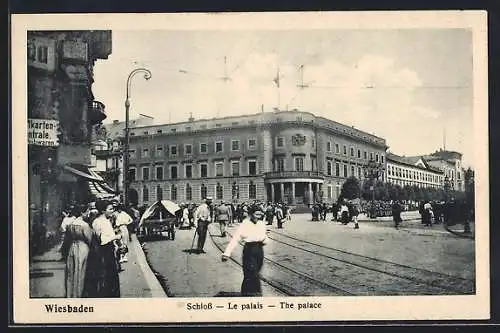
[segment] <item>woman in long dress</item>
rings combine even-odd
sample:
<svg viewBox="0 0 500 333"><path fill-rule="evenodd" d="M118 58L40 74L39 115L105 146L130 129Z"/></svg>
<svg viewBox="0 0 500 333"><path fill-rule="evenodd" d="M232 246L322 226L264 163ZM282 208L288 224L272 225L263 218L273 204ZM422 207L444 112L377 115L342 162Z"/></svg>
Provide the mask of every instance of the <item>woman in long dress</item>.
<svg viewBox="0 0 500 333"><path fill-rule="evenodd" d="M103 298L120 297L120 292L119 273L116 256L115 241L119 240L122 236L115 234L112 224L111 219L114 213L114 208L112 202L103 200L96 202L96 208L100 215L91 223L98 243L98 262L96 266L97 274L97 292L96 297Z"/></svg>
<svg viewBox="0 0 500 333"><path fill-rule="evenodd" d="M93 233L91 228L86 221L84 221L82 213L82 207L76 206L73 211L73 215L77 217L70 223L65 225L65 231L64 242L62 247L63 253L66 259L65 276L65 296L68 298L82 298L86 279L87 261L89 253L89 250L92 239Z"/></svg>
<svg viewBox="0 0 500 333"><path fill-rule="evenodd" d="M261 284L259 275L263 264L264 255L263 248L267 240L266 231L266 225L263 220L264 216L264 210L260 207L256 205L250 209L250 216L243 221L236 231L222 256L222 261L227 261L236 245L241 241L244 243L243 248L243 281L241 287L241 296L262 296Z"/></svg>

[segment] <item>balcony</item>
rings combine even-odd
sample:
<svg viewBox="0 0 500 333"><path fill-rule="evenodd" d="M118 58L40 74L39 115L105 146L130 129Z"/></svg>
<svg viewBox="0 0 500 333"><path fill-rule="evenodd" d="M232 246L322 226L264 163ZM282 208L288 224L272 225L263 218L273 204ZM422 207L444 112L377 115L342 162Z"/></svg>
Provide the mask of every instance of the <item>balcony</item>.
<svg viewBox="0 0 500 333"><path fill-rule="evenodd" d="M100 123L105 119L106 119L105 105L102 103L98 101L93 101L90 111L89 119L92 125L95 125Z"/></svg>
<svg viewBox="0 0 500 333"><path fill-rule="evenodd" d="M323 174L321 172L317 171L272 171L274 172L270 172L264 173L264 178L267 179L283 179L292 178L313 179L319 179L323 180L324 178Z"/></svg>

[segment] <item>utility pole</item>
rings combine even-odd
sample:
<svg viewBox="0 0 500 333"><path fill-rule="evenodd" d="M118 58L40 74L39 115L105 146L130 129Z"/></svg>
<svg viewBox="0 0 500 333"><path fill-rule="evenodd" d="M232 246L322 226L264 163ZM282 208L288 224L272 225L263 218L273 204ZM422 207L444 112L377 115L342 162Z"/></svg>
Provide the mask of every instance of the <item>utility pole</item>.
<svg viewBox="0 0 500 333"><path fill-rule="evenodd" d="M280 108L280 80L282 76L280 74L280 69L278 64L277 69L276 77L273 80L277 88L277 110L281 109Z"/></svg>
<svg viewBox="0 0 500 333"><path fill-rule="evenodd" d="M302 90L310 86L308 85L310 84L305 84L304 81L304 66L305 65L301 64L298 69L299 71L299 82L297 85L298 88Z"/></svg>

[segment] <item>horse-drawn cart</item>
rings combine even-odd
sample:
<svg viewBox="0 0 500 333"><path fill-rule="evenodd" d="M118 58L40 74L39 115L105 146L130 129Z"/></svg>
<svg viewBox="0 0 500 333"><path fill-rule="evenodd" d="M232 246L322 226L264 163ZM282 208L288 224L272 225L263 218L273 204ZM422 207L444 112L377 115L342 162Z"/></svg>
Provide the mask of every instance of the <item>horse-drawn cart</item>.
<svg viewBox="0 0 500 333"><path fill-rule="evenodd" d="M173 240L175 239L175 226L177 222L176 212L181 209L178 205L171 201L167 200L162 200L154 203L145 211L140 220L138 229L140 237L163 236L167 232L167 238Z"/></svg>

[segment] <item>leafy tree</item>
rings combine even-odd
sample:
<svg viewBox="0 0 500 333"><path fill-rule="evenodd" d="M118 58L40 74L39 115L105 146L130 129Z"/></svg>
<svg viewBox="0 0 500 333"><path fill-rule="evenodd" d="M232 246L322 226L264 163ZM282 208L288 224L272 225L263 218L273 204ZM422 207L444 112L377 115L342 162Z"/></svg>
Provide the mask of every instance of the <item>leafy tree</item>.
<svg viewBox="0 0 500 333"><path fill-rule="evenodd" d="M375 199L378 200L389 200L389 194L388 189L385 183L378 181L375 185L374 189L375 193Z"/></svg>
<svg viewBox="0 0 500 333"><path fill-rule="evenodd" d="M360 183L358 179L354 177L349 177L344 183L342 187L340 197L345 198L351 200L349 199L359 198L361 194L361 188Z"/></svg>

